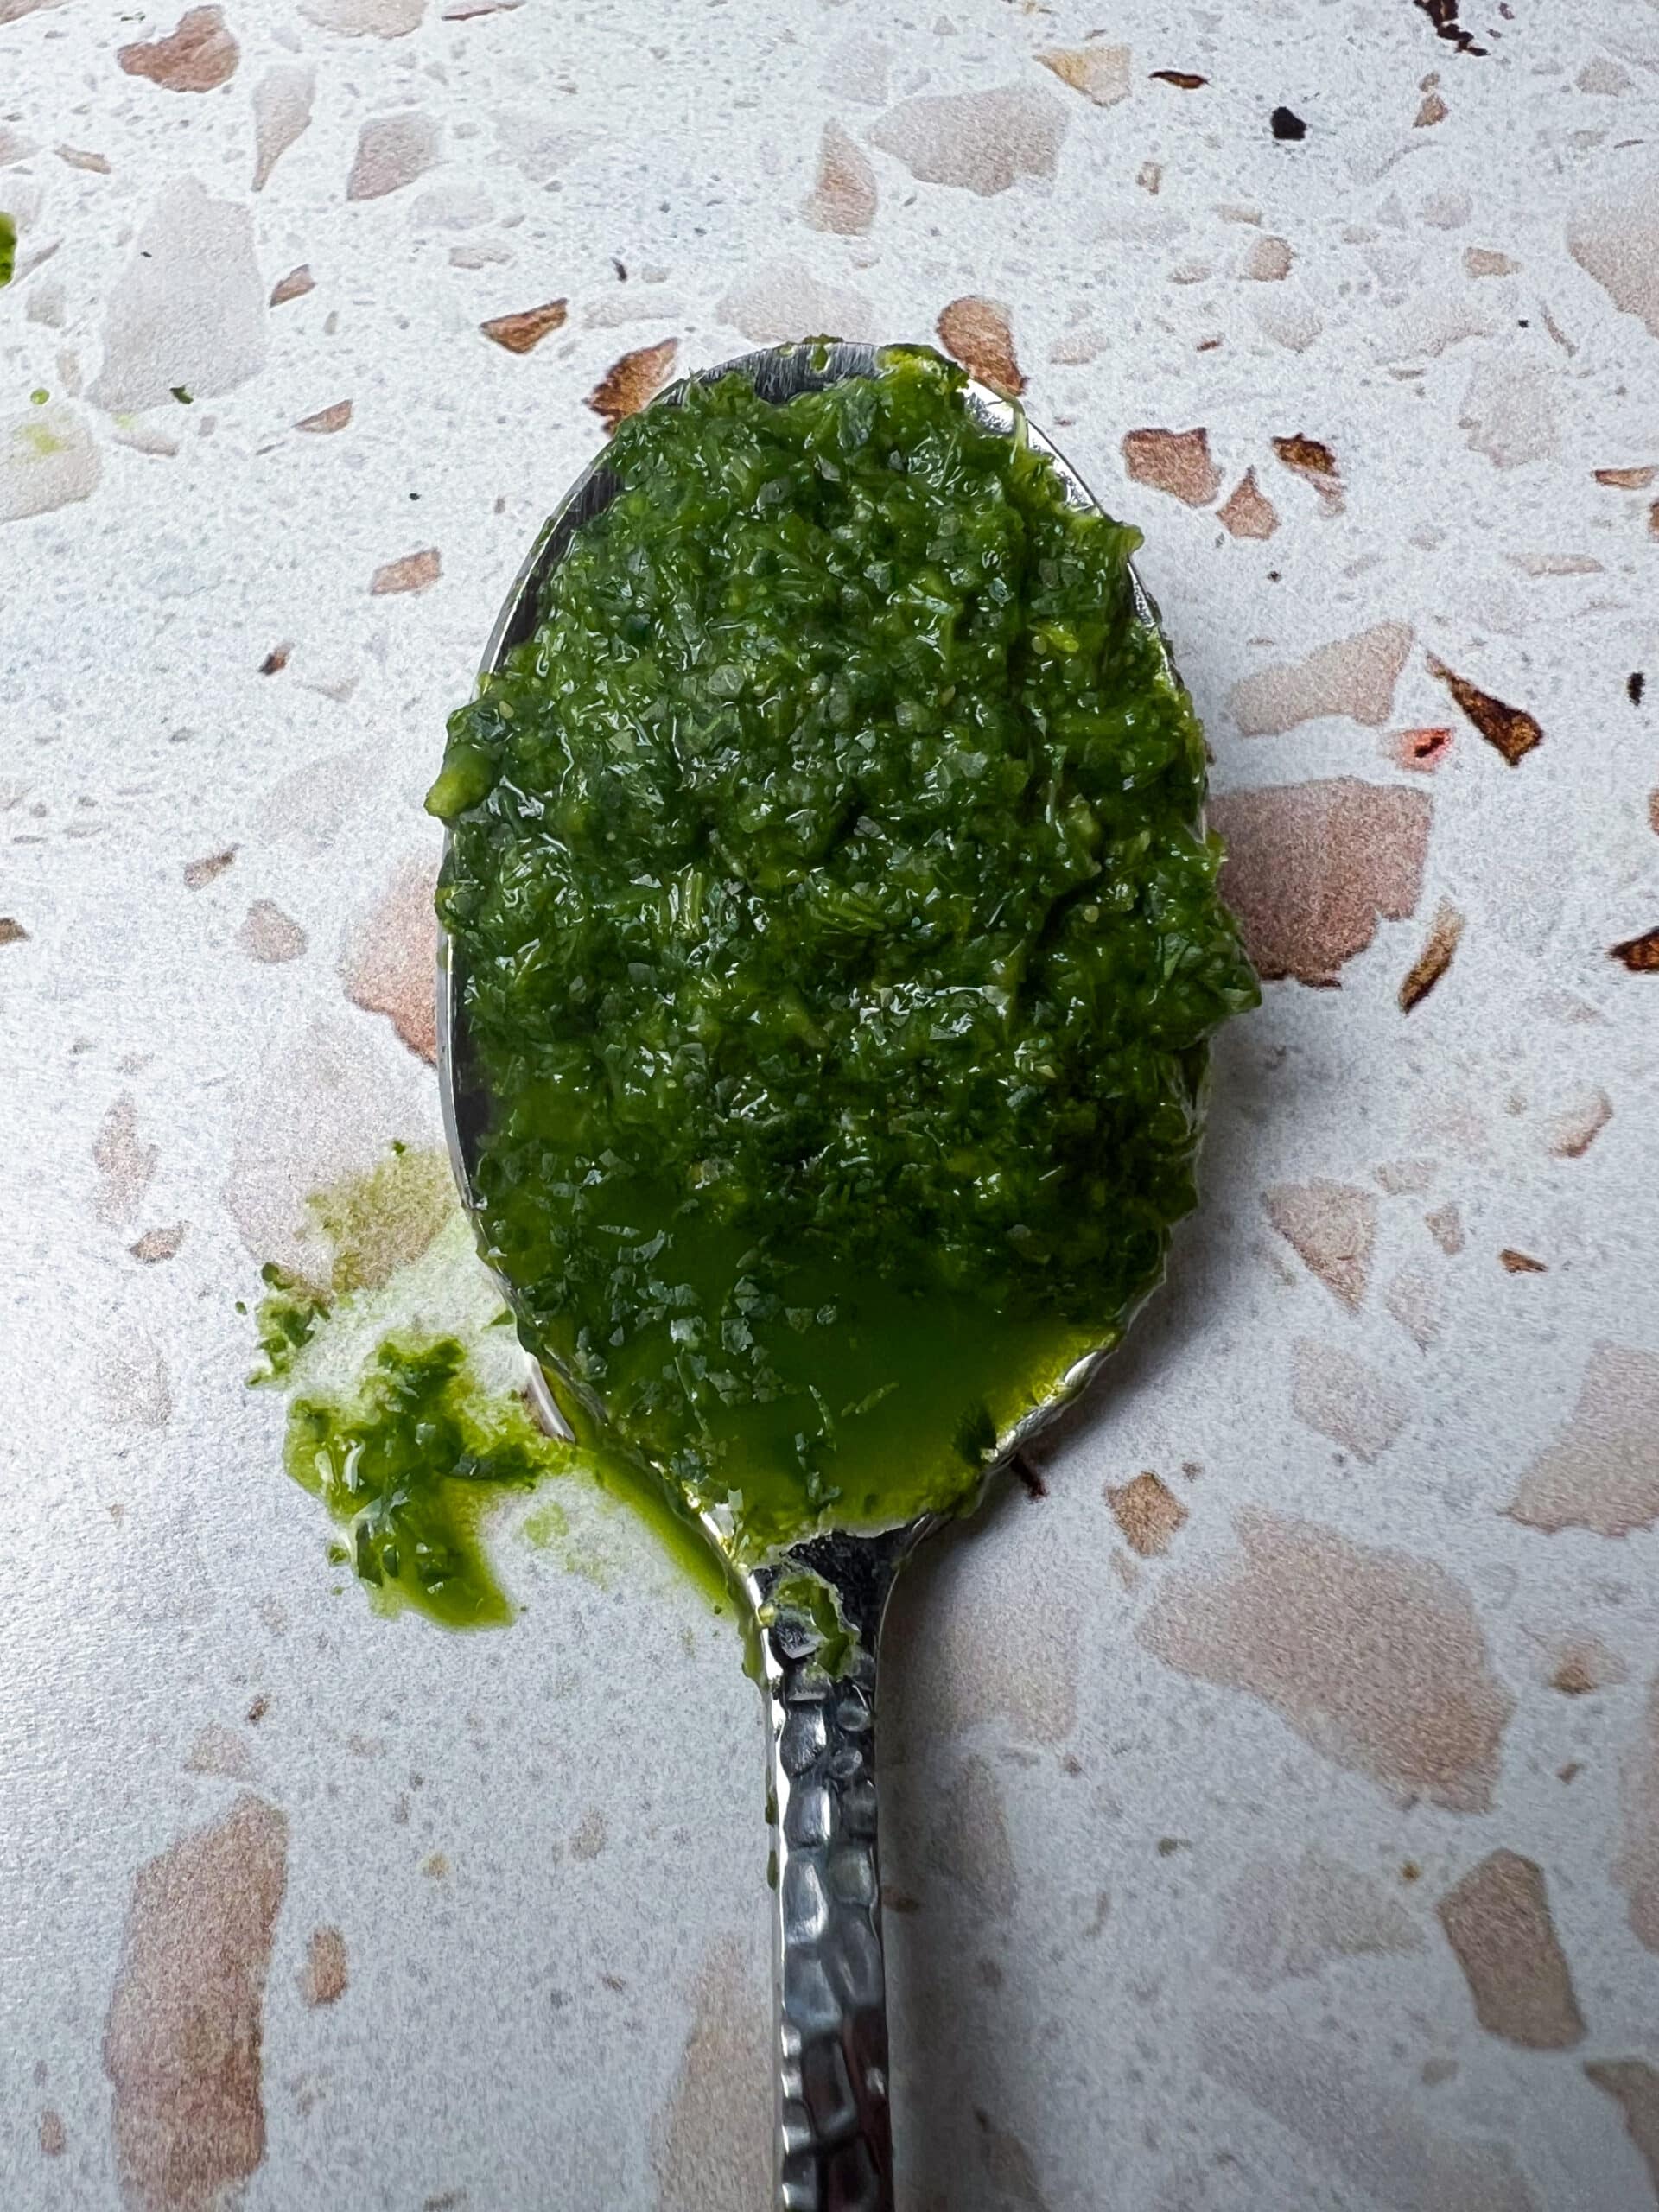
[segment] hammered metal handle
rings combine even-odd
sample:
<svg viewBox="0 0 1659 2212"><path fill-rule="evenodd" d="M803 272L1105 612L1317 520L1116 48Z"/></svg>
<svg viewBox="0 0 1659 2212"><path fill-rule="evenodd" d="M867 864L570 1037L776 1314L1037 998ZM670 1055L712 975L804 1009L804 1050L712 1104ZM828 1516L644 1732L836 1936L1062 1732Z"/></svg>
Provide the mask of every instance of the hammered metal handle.
<svg viewBox="0 0 1659 2212"><path fill-rule="evenodd" d="M771 1600L780 1575L766 1571L753 1585L760 1610L764 1688L767 1695L772 1808L778 2063L775 2212L893 2212L888 2046L878 1854L875 1764L876 1638L893 1574L906 1548L876 1538L836 1536L795 1548L788 1565L816 1573L833 1590L853 1642L834 1676L823 1666L823 1633L804 1609Z"/></svg>

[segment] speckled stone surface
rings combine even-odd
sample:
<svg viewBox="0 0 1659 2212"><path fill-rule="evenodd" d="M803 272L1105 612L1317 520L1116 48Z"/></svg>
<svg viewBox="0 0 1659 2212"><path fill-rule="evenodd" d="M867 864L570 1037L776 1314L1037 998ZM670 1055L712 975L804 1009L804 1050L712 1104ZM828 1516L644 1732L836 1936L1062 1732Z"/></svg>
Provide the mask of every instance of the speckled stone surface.
<svg viewBox="0 0 1659 2212"><path fill-rule="evenodd" d="M760 1728L734 1641L629 1521L569 1491L575 1548L500 1548L522 1619L470 1640L374 1616L327 1564L317 1510L280 1472L281 1403L244 1388L257 1262L288 1248L307 1193L398 1139L434 1141L424 784L504 588L543 512L619 411L682 368L808 329L948 341L1027 401L1109 503L1146 531L1143 565L1211 733L1232 890L1269 983L1219 1052L1204 1210L1180 1241L1173 1282L1025 1495L926 1556L899 1597L888 1656L885 1833L903 2201L910 2212L1639 2212L1659 2191L1659 13L1645 0L924 5L289 0L154 14L97 0L0 0L0 205L17 226L16 276L0 294L0 826L6 1601L0 1611L0 2196L10 2212L753 2212L767 2194L766 1956Z"/></svg>

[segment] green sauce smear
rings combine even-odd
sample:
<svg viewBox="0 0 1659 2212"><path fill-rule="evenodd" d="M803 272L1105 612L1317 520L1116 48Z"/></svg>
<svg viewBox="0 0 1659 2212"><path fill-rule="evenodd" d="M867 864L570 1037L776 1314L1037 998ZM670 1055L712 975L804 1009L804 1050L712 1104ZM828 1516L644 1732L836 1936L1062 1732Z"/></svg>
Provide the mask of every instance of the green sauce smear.
<svg viewBox="0 0 1659 2212"><path fill-rule="evenodd" d="M285 1453L289 1471L350 1530L348 1556L359 1580L373 1586L391 1610L408 1602L448 1626L503 1625L513 1617L479 1540L480 1513L491 1495L505 1489L529 1490L568 1459L568 1450L548 1440L519 1402L484 1401L469 1380L465 1349L452 1337L423 1341L389 1339L380 1345L359 1399L344 1406L298 1398L290 1408Z"/></svg>
<svg viewBox="0 0 1659 2212"><path fill-rule="evenodd" d="M503 1626L514 1614L486 1546L493 1506L506 1494L576 1473L646 1522L657 1541L719 1613L745 1621L745 1609L728 1563L683 1508L630 1456L601 1448L578 1449L544 1434L523 1398L524 1362L497 1288L480 1265L444 1152L393 1143L386 1157L309 1198L289 1266L267 1263L255 1323L264 1358L248 1382L280 1389L288 1399L284 1459L289 1473L327 1504L345 1537L328 1554L334 1564L352 1566L383 1612L411 1608L452 1627ZM556 1498L546 1497L518 1522L518 1536L569 1571L608 1587L607 1552L582 1536Z"/></svg>
<svg viewBox="0 0 1659 2212"><path fill-rule="evenodd" d="M1047 456L975 417L959 372L929 353L893 350L880 372L772 405L734 374L623 423L608 456L620 491L551 573L537 631L455 715L429 805L452 832L437 903L463 985L463 1020L494 1102L476 1171L485 1255L512 1286L531 1347L554 1370L579 1437L627 1456L692 1509L725 1509L737 1557L753 1560L824 1525L877 1526L971 1504L998 1440L1093 1346L1114 1344L1162 1269L1170 1225L1190 1208L1208 1037L1256 988L1214 882L1221 853L1199 828L1205 759L1198 722L1132 594L1133 530L1071 505Z"/></svg>

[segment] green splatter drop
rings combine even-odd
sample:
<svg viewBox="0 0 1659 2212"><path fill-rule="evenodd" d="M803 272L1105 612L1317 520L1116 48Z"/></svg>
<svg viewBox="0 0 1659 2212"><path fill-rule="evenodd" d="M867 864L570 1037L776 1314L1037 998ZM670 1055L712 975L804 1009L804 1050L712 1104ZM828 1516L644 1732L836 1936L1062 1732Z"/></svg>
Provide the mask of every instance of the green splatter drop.
<svg viewBox="0 0 1659 2212"><path fill-rule="evenodd" d="M0 210L0 288L11 283L15 270L17 234L15 219L10 214Z"/></svg>
<svg viewBox="0 0 1659 2212"><path fill-rule="evenodd" d="M341 1406L300 1396L290 1408L285 1451L289 1470L349 1531L350 1563L388 1611L410 1605L452 1628L503 1624L514 1618L512 1605L494 1577L480 1541L480 1523L488 1499L505 1490L526 1490L569 1464L569 1450L544 1437L517 1400L485 1401L472 1376L464 1347L454 1338L384 1341L358 1398Z"/></svg>
<svg viewBox="0 0 1659 2212"><path fill-rule="evenodd" d="M402 1267L422 1255L458 1208L448 1155L437 1149L416 1151L394 1141L388 1156L364 1172L342 1178L307 1201L313 1224L329 1247L327 1287L335 1297L381 1286Z"/></svg>
<svg viewBox="0 0 1659 2212"><path fill-rule="evenodd" d="M330 1551L334 1565L352 1565L385 1611L409 1605L449 1625L493 1626L513 1618L480 1545L477 1529L490 1497L565 1471L581 1471L608 1498L630 1509L721 1613L747 1616L729 1570L704 1534L649 1469L600 1441L575 1446L546 1437L524 1408L522 1357L494 1287L479 1264L443 1151L397 1143L369 1170L344 1178L309 1198L297 1266L266 1265L256 1323L264 1363L249 1379L290 1393L285 1456L290 1473L353 1524L352 1545ZM558 1501L540 1499L521 1525L529 1541L550 1552L561 1567L608 1588L606 1564L581 1547ZM396 1564L389 1573L385 1547L389 1536Z"/></svg>
<svg viewBox="0 0 1659 2212"><path fill-rule="evenodd" d="M43 422L26 422L18 425L15 435L17 441L32 458L43 460L68 449L68 441L59 435Z"/></svg>
<svg viewBox="0 0 1659 2212"><path fill-rule="evenodd" d="M329 1295L313 1289L272 1262L261 1268L261 1279L267 1286L267 1294L260 1301L256 1316L259 1348L266 1364L248 1376L249 1385L257 1386L286 1379L290 1375L296 1357L312 1338L320 1322L331 1312L333 1302ZM244 1301L238 1301L238 1311L245 1311Z"/></svg>

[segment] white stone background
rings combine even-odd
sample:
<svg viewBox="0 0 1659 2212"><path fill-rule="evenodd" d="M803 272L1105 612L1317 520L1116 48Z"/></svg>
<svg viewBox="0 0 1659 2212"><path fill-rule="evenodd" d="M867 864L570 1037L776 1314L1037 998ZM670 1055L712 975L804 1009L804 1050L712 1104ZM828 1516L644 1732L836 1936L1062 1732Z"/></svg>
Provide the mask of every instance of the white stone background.
<svg viewBox="0 0 1659 2212"><path fill-rule="evenodd" d="M1608 955L1659 921L1659 488L1594 479L1659 464L1659 11L1647 0L1464 0L1465 52L1413 0L792 5L234 0L185 41L211 88L183 91L117 60L178 18L96 0L0 0L0 204L19 224L18 278L0 294L0 910L20 927L0 949L6 1599L0 1609L0 2197L16 2212L395 2208L395 2212L744 2212L766 2201L766 1904L759 1729L734 1642L629 1523L571 1497L604 1585L508 1546L520 1623L467 1641L334 1593L315 1509L280 1474L280 1405L245 1389L245 1296L318 1183L437 1124L422 1041L423 786L503 590L541 516L601 435L585 398L621 353L677 339L683 368L809 327L918 340L964 295L1001 302L1033 412L1147 540L1142 564L1210 731L1224 795L1357 779L1258 806L1255 899L1292 969L1219 1052L1205 1193L1166 1293L1046 1467L1048 1490L937 1546L900 1594L888 1658L886 1823L902 2201L917 2212L1637 2211L1659 2188L1659 1379L1654 1066L1659 982ZM1543 741L1511 767L1449 699L1427 657L1536 719ZM1192 505L1124 469L1127 432L1205 429ZM1151 1471L1187 1516L1141 1557L1104 1494ZM1452 965L1409 1013L1398 993L1444 902L1464 919ZM1249 468L1279 518L1268 539L1230 535L1217 509ZM479 325L558 298L569 321L519 356ZM1330 448L1339 505L1274 454L1293 433ZM420 592L371 595L377 569L435 547L442 572ZM320 2005L307 1946L338 1929L348 1986ZM258 121L304 125L253 189ZM1038 57L1092 46L1095 89L1092 100ZM1402 732L1451 728L1431 768L1402 766ZM293 427L349 399L343 429ZM266 305L301 264L314 289Z"/></svg>

